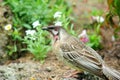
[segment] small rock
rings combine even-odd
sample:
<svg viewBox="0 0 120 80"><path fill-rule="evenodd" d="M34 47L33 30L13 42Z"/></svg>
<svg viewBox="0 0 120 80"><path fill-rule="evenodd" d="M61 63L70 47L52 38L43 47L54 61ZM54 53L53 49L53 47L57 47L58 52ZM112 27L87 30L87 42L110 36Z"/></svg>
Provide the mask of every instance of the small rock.
<svg viewBox="0 0 120 80"><path fill-rule="evenodd" d="M46 69L44 69L48 72L51 72L52 70L52 68L50 67L46 67Z"/></svg>

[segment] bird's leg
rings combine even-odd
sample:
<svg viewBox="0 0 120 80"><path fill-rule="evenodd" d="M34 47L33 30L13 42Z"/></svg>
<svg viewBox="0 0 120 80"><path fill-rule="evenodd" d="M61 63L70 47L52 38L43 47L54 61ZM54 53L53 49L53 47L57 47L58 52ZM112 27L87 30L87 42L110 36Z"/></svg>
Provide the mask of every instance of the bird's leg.
<svg viewBox="0 0 120 80"><path fill-rule="evenodd" d="M66 72L64 76L65 78L69 78L72 77L77 78L79 76L76 74L81 73L80 71L76 70L72 71L70 71ZM67 75L66 76L66 74L67 74Z"/></svg>

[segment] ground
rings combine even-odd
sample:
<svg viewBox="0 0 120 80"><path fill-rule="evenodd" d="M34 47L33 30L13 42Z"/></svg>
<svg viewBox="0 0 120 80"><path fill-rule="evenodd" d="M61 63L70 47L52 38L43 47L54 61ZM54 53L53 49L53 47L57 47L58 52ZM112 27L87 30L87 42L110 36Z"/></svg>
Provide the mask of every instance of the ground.
<svg viewBox="0 0 120 80"><path fill-rule="evenodd" d="M64 65L57 60L54 54L49 53L48 56L50 57L47 57L45 62L42 64L38 61L34 61L33 59L33 55L30 55L28 52L28 54L21 58L13 61L8 61L5 65L1 66L0 67L0 80L8 80L6 79L11 80L60 80L61 77L62 79L63 74L68 71L71 70L70 68Z"/></svg>
<svg viewBox="0 0 120 80"><path fill-rule="evenodd" d="M23 56L18 59L14 60L8 60L5 64L0 66L0 80L91 80L91 76L92 78L92 80L99 80L95 78L97 77L93 77L92 75L80 73L78 79L76 78L64 78L64 75L69 74L71 70L72 71L75 69L72 69L68 66L64 65L63 63L58 61L55 55L55 54L52 53L52 51L50 51L47 56L44 63L42 65L40 62L33 59L35 57L30 53L25 53L27 54ZM78 0L70 0L70 4L72 4L74 9L73 8L74 12L73 16L77 18L76 20L79 20L75 23L75 26L78 26L77 29L81 26L83 26L83 24L88 23L88 24L91 23L90 19L87 15L86 17L86 13L89 14L89 11L93 9L91 8L104 9L106 8L106 3L102 2L102 0L97 1L89 0L90 1L84 0L80 0L83 2L78 2ZM103 58L109 66L115 68L115 69L120 71L120 40L112 43L114 44L108 49L109 48L105 48L99 51L97 51Z"/></svg>

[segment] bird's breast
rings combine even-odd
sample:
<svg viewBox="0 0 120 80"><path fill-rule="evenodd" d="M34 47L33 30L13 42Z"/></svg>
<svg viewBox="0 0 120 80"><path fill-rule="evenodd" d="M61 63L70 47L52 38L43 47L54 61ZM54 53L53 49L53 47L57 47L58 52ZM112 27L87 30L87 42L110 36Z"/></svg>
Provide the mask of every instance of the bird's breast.
<svg viewBox="0 0 120 80"><path fill-rule="evenodd" d="M53 44L53 51L56 55L58 60L63 61L63 53L60 47L60 41L59 40L57 41Z"/></svg>

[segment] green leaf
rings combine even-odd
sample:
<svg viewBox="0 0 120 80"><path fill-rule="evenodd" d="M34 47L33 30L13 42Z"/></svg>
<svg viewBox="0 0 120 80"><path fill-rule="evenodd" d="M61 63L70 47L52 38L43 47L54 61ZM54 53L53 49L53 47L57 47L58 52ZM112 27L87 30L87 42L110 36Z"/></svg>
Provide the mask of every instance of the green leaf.
<svg viewBox="0 0 120 80"><path fill-rule="evenodd" d="M29 24L23 23L25 24L22 24L25 28L30 29L31 29L31 26Z"/></svg>

